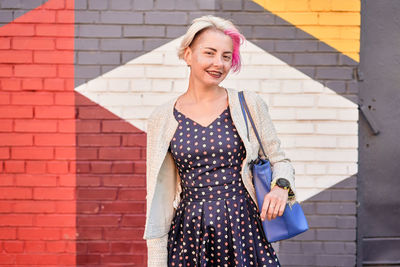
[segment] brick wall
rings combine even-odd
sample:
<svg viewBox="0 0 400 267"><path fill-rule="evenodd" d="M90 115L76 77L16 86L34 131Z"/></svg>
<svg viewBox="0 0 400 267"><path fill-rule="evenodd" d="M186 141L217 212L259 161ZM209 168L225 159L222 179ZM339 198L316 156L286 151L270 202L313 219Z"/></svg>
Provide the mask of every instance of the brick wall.
<svg viewBox="0 0 400 267"><path fill-rule="evenodd" d="M229 76L223 85L258 92L270 106L270 111L285 150L296 168L296 185L311 227L309 231L296 238L274 245L284 266L355 266L356 186L358 137L357 84L354 76L358 61L359 31L359 1L318 1L179 0L154 1L148 0L76 0L74 8L74 44L63 32L72 27L67 22L71 3L53 0L46 2L42 15L22 23L14 20L34 13L30 10L46 1L19 2L2 0L0 20L4 25L0 30L2 40L0 50L1 99L2 120L0 131L8 138L0 147L2 179L1 190L15 196L0 201L1 212L11 217L0 229L3 233L0 257L13 261L5 264L26 264L17 260L19 255L31 255L26 240L18 235L20 230L35 228L41 245L35 248L35 255L57 255L59 261L72 256L76 248L75 264L79 266L144 266L146 261L146 247L142 237L145 218L145 143L146 119L155 106L186 90L188 69L175 55L179 39L193 18L206 14L216 14L234 21L249 40L242 49L244 66L241 74ZM56 240L42 241L45 235L64 237L66 229L75 231L76 240L56 252L46 249ZM36 200L38 192L66 199ZM24 212L16 210L20 202L27 205L32 203L37 207ZM29 176L30 185L24 185L22 181L34 169L42 176ZM48 234L60 221L67 224ZM7 243L16 244L15 252L7 248ZM53 225L43 225L43 218L50 219ZM29 157L45 157L33 160ZM38 201L46 206L37 206ZM18 46L17 38L23 43Z"/></svg>

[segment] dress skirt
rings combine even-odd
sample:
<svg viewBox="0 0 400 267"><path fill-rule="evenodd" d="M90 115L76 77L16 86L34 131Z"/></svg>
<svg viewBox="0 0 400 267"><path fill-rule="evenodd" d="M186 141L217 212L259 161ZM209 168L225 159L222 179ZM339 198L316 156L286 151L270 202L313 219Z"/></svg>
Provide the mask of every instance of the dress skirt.
<svg viewBox="0 0 400 267"><path fill-rule="evenodd" d="M194 266L198 267L219 266L280 266L276 253L264 234L258 209L245 187L241 178L240 172L243 160L246 155L244 145L238 134L230 115L229 106L208 126L202 126L175 109L173 114L179 123L178 128L171 142L169 150L173 157L180 174L182 187L181 200L174 215L168 235L168 266Z"/></svg>

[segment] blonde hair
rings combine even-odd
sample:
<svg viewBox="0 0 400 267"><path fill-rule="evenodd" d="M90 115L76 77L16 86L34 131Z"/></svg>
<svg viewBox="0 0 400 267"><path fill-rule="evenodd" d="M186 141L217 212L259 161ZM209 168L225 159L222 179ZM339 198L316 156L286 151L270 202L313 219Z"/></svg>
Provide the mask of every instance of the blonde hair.
<svg viewBox="0 0 400 267"><path fill-rule="evenodd" d="M184 55L185 49L190 46L193 41L200 32L208 28L211 28L219 30L231 37L233 45L232 68L234 72L240 70L241 63L240 56L239 47L245 39L231 21L218 17L211 15L206 15L201 17L200 17L193 20L191 25L188 29L181 42L180 46L178 50L178 55L179 59L183 59Z"/></svg>

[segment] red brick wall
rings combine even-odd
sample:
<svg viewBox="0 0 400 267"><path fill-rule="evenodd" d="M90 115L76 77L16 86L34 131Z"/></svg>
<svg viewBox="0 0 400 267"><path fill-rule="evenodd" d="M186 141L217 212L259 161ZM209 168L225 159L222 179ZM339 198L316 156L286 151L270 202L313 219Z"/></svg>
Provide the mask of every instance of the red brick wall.
<svg viewBox="0 0 400 267"><path fill-rule="evenodd" d="M74 0L51 0L0 28L0 185L0 265L17 266L75 266L76 236L76 197L75 193L76 173L75 158L76 154L74 78L73 68L74 30Z"/></svg>

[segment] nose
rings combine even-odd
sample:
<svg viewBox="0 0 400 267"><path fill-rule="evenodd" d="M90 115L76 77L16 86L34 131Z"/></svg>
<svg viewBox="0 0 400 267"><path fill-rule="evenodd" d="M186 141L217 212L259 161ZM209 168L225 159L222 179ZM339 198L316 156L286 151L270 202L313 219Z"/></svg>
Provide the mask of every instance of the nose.
<svg viewBox="0 0 400 267"><path fill-rule="evenodd" d="M214 58L214 62L212 63L216 66L220 66L224 63L223 62L222 56L216 55Z"/></svg>

